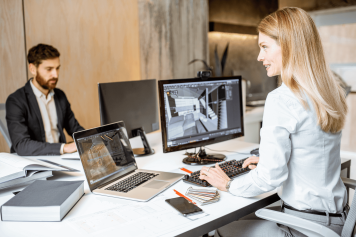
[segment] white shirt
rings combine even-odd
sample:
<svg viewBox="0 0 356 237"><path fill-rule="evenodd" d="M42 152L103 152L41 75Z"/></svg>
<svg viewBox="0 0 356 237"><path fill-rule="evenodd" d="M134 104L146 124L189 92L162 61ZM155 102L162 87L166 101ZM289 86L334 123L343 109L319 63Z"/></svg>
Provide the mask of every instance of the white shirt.
<svg viewBox="0 0 356 237"><path fill-rule="evenodd" d="M30 84L35 95L39 106L45 132L46 142L51 143L58 143L60 134L57 127L58 122L57 117L56 108L54 100L54 92L55 91L51 90L46 99L46 95L42 93L39 89L34 86L33 83L32 79ZM64 154L63 153L64 144L63 143L60 150L60 154Z"/></svg>
<svg viewBox="0 0 356 237"><path fill-rule="evenodd" d="M263 119L263 126L260 132L261 137L260 148L260 159L256 169L236 180L231 183L230 192L235 195L247 197L255 196L278 188L278 194L282 200L291 206L300 210L310 209L322 212L341 213L347 201L347 194L346 189L340 177L341 162L340 153L341 132L332 134L324 132L317 123L315 109L307 97L310 110L305 110L299 100L286 85L282 85L270 93L266 100Z"/></svg>

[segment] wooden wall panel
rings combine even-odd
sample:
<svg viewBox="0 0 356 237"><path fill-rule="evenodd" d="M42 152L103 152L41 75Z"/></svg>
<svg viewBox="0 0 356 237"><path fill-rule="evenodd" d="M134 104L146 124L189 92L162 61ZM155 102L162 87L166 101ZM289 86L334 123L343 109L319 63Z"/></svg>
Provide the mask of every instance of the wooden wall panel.
<svg viewBox="0 0 356 237"><path fill-rule="evenodd" d="M0 103L5 103L8 96L26 83L26 71L24 37L22 6L22 0L1 0L0 3L0 65ZM9 152L9 149L2 135L0 133L0 152Z"/></svg>
<svg viewBox="0 0 356 237"><path fill-rule="evenodd" d="M165 79L195 77L198 70L204 69L202 63L196 63L188 66L189 62L194 59L201 59L209 61L208 48L208 4L207 0L186 0L182 1L162 0L138 0L139 14L140 38L141 72L142 79Z"/></svg>
<svg viewBox="0 0 356 237"><path fill-rule="evenodd" d="M42 43L53 45L60 51L61 68L59 78L58 87L66 93L76 117L83 127L88 128L100 125L97 82L106 82L136 80L140 79L139 33L138 22L138 8L137 1L117 0L63 0L59 1L53 0L25 0L26 40L28 49L33 46Z"/></svg>

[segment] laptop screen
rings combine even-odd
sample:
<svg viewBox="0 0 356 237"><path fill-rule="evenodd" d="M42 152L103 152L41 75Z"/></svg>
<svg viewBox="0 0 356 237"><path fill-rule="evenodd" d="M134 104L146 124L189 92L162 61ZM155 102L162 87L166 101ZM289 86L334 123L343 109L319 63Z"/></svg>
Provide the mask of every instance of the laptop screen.
<svg viewBox="0 0 356 237"><path fill-rule="evenodd" d="M116 126L116 128L110 127L103 130L106 126L101 127L101 129L96 128L94 132L89 132L94 129L78 132L83 134L79 138L77 134L74 135L77 147L86 176L89 185L91 189L95 188L106 182L121 176L133 170L137 169L136 163L134 158L125 127Z"/></svg>

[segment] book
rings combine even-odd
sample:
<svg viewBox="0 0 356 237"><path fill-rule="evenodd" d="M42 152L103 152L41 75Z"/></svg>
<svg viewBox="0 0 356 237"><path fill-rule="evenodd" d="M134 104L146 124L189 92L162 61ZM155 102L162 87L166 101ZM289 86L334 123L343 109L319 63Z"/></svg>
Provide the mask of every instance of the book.
<svg viewBox="0 0 356 237"><path fill-rule="evenodd" d="M9 187L13 188L28 185L35 181L36 180L43 180L49 177L51 177L53 176L52 171L42 171L35 173L30 176L26 177L19 178L10 180L10 181L0 183L0 189L11 188Z"/></svg>
<svg viewBox="0 0 356 237"><path fill-rule="evenodd" d="M1 215L3 221L61 221L69 211L79 200L84 194L84 181L51 181L37 180L22 191L12 198L1 207Z"/></svg>
<svg viewBox="0 0 356 237"><path fill-rule="evenodd" d="M0 184L12 180L24 177L29 177L38 172L43 171L77 171L77 170L46 160L38 160L33 158L23 157L7 153L0 153Z"/></svg>

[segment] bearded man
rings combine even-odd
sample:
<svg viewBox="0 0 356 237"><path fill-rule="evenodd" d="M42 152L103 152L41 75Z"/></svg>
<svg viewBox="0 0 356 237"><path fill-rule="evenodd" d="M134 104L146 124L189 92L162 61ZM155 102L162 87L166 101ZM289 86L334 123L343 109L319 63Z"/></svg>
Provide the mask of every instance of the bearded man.
<svg viewBox="0 0 356 237"><path fill-rule="evenodd" d="M28 80L25 86L19 89L8 97L6 103L6 117L9 133L12 143L11 152L23 156L58 155L66 153L71 153L76 151L75 143L66 144L66 139L63 130L64 128L70 136L77 131L84 130L75 118L65 94L62 90L55 88L58 81L60 62L59 58L60 54L57 49L49 45L39 44L30 49L27 57L29 65L29 70L34 77Z"/></svg>

